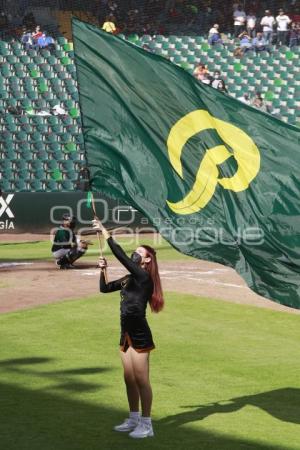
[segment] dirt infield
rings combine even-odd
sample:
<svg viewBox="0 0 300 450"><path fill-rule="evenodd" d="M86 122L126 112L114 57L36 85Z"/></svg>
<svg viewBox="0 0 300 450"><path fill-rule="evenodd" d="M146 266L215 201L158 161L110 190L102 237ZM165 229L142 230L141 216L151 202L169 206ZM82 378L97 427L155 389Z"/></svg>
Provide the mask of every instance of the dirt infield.
<svg viewBox="0 0 300 450"><path fill-rule="evenodd" d="M71 270L59 270L52 261L40 262L0 263L0 313L4 313L33 307L44 304L82 297L99 293L99 270L92 264L83 261L77 263L77 269ZM164 290L186 293L228 301L236 303L254 305L260 307L300 314L300 311L285 307L265 299L252 292L241 278L235 271L218 264L197 260L190 262L166 262L160 264L160 271ZM124 269L116 261L109 265L109 279L114 279L124 274Z"/></svg>

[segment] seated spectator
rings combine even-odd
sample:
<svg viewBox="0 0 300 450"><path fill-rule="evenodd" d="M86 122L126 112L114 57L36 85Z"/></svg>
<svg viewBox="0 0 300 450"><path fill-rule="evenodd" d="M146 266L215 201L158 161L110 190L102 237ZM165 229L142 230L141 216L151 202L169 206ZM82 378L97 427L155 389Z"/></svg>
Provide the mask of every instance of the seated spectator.
<svg viewBox="0 0 300 450"><path fill-rule="evenodd" d="M40 28L40 26L36 26L36 28L34 32L32 34L33 41L37 43L38 39L41 37L42 37L43 34Z"/></svg>
<svg viewBox="0 0 300 450"><path fill-rule="evenodd" d="M198 65L195 69L193 73L193 74L197 80L202 81L203 79L207 79L208 71L207 67L203 64L198 64Z"/></svg>
<svg viewBox="0 0 300 450"><path fill-rule="evenodd" d="M225 85L225 82L223 80L219 80L217 87L218 90L224 92L224 93L228 93L228 91Z"/></svg>
<svg viewBox="0 0 300 450"><path fill-rule="evenodd" d="M37 44L39 48L48 48L49 50L53 50L55 47L55 42L53 38L49 36L46 35L46 33L43 33L42 36L37 39Z"/></svg>
<svg viewBox="0 0 300 450"><path fill-rule="evenodd" d="M220 71L215 71L213 75L213 79L211 84L213 88L217 89L220 81L223 81L224 85L225 84L224 80L221 77Z"/></svg>
<svg viewBox="0 0 300 450"><path fill-rule="evenodd" d="M265 51L269 51L269 50L266 39L264 37L262 32L258 32L256 37L252 39L252 45L253 49L257 52Z"/></svg>
<svg viewBox="0 0 300 450"><path fill-rule="evenodd" d="M23 33L21 37L21 42L25 48L27 50L34 47L34 41L33 43L32 33L28 31L24 28L23 29Z"/></svg>
<svg viewBox="0 0 300 450"><path fill-rule="evenodd" d="M244 93L242 96L237 98L237 100L238 100L248 105L250 105L251 101L250 103L250 98L248 93Z"/></svg>
<svg viewBox="0 0 300 450"><path fill-rule="evenodd" d="M208 70L204 75L202 79L201 80L202 83L209 85L211 85L212 81L212 77L211 76L208 72Z"/></svg>
<svg viewBox="0 0 300 450"><path fill-rule="evenodd" d="M115 19L114 16L107 16L105 21L102 27L103 30L109 33L110 33L114 34L116 31Z"/></svg>
<svg viewBox="0 0 300 450"><path fill-rule="evenodd" d="M292 23L291 26L289 38L289 47L292 48L298 45L300 45L300 24L298 23Z"/></svg>
<svg viewBox="0 0 300 450"><path fill-rule="evenodd" d="M239 35L240 43L240 47L243 54L244 54L248 51L252 50L252 44L250 36L246 33L248 32L244 32Z"/></svg>
<svg viewBox="0 0 300 450"><path fill-rule="evenodd" d="M268 112L267 106L266 105L262 97L261 93L257 91L251 102L251 105L256 108L262 110L260 111Z"/></svg>
<svg viewBox="0 0 300 450"><path fill-rule="evenodd" d="M223 43L219 31L219 26L220 25L216 24L209 30L208 38L208 42L210 45L221 44Z"/></svg>

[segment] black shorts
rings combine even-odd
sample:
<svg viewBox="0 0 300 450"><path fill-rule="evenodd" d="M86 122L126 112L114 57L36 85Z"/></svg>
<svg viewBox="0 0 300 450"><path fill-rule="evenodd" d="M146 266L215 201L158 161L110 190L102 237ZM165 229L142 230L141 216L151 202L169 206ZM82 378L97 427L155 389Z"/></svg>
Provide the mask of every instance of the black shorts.
<svg viewBox="0 0 300 450"><path fill-rule="evenodd" d="M151 331L147 321L145 317L141 317L121 316L121 326L120 349L121 351L126 352L129 347L130 346L138 352L148 352L154 349L155 347L153 340Z"/></svg>

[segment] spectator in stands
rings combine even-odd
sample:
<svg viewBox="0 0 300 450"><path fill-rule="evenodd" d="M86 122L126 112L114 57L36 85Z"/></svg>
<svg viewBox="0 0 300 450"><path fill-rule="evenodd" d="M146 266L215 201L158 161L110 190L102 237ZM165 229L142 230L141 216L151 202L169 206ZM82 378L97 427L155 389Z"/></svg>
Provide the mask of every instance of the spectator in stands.
<svg viewBox="0 0 300 450"><path fill-rule="evenodd" d="M248 105L250 105L251 101L250 103L250 98L248 93L243 93L243 95L242 96L237 98L237 100L238 100Z"/></svg>
<svg viewBox="0 0 300 450"><path fill-rule="evenodd" d="M66 110L63 108L62 108L60 104L56 104L56 105L52 107L52 114L55 115L66 115L68 114Z"/></svg>
<svg viewBox="0 0 300 450"><path fill-rule="evenodd" d="M224 93L228 93L228 91L225 85L225 82L223 80L219 80L217 87L218 90L224 92Z"/></svg>
<svg viewBox="0 0 300 450"><path fill-rule="evenodd" d="M206 71L203 76L201 80L202 83L204 84L211 85L213 79L212 78L208 71Z"/></svg>
<svg viewBox="0 0 300 450"><path fill-rule="evenodd" d="M197 80L201 81L207 78L208 71L207 67L203 64L198 64L193 73L193 74Z"/></svg>
<svg viewBox="0 0 300 450"><path fill-rule="evenodd" d="M265 39L262 32L258 32L256 37L252 39L252 48L257 52L265 51L269 51L269 48Z"/></svg>
<svg viewBox="0 0 300 450"><path fill-rule="evenodd" d="M214 24L214 25L209 31L208 38L208 42L210 45L221 44L223 43L221 37L219 30L219 26L218 24Z"/></svg>
<svg viewBox="0 0 300 450"><path fill-rule="evenodd" d="M252 50L252 44L250 36L246 33L248 32L243 32L238 36L240 40L240 45L241 53L244 54L249 51Z"/></svg>
<svg viewBox="0 0 300 450"><path fill-rule="evenodd" d="M102 27L103 30L109 33L113 33L113 35L116 31L115 18L114 16L107 16L105 21Z"/></svg>
<svg viewBox="0 0 300 450"><path fill-rule="evenodd" d="M300 24L298 23L292 23L291 26L289 38L289 47L292 48L295 46L300 45Z"/></svg>
<svg viewBox="0 0 300 450"><path fill-rule="evenodd" d="M233 13L234 25L234 36L237 37L245 30L246 14L241 5L238 5Z"/></svg>
<svg viewBox="0 0 300 450"><path fill-rule="evenodd" d="M259 91L257 91L254 96L251 102L251 105L256 108L262 110L260 111L268 112L266 104L265 104L261 94Z"/></svg>
<svg viewBox="0 0 300 450"><path fill-rule="evenodd" d="M54 39L50 36L47 36L46 33L43 33L42 36L37 39L37 44L39 48L47 48L52 51L55 47L55 43Z"/></svg>
<svg viewBox="0 0 300 450"><path fill-rule="evenodd" d="M211 84L213 88L217 89L220 81L223 81L225 85L225 83L223 79L222 79L220 71L215 71L213 75L213 79Z"/></svg>
<svg viewBox="0 0 300 450"><path fill-rule="evenodd" d="M270 10L266 10L265 12L265 16L263 16L260 23L262 27L264 37L268 45L272 43L273 33L273 29L276 22L274 16L272 15Z"/></svg>
<svg viewBox="0 0 300 450"><path fill-rule="evenodd" d="M34 41L33 43L32 33L26 30L26 28L23 28L23 33L21 37L21 42L26 50L27 50L34 47Z"/></svg>
<svg viewBox="0 0 300 450"><path fill-rule="evenodd" d="M39 25L37 26L36 26L35 30L32 34L32 36L34 43L38 43L37 42L40 37L42 37L43 34Z"/></svg>
<svg viewBox="0 0 300 450"><path fill-rule="evenodd" d="M276 18L277 28L277 45L286 45L287 43L288 36L289 30L289 24L291 23L291 19L285 14L283 9L279 9L279 14Z"/></svg>
<svg viewBox="0 0 300 450"><path fill-rule="evenodd" d="M254 38L256 34L256 21L257 19L255 15L252 11L250 11L246 19L246 27L248 35L252 38Z"/></svg>

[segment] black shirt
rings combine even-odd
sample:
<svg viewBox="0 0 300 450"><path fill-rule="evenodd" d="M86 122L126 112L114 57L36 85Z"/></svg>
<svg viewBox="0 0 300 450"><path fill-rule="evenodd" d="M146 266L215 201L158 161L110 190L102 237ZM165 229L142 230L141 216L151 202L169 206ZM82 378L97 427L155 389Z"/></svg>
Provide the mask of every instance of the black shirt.
<svg viewBox="0 0 300 450"><path fill-rule="evenodd" d="M122 317L145 317L148 300L150 302L153 292L153 282L149 273L130 259L119 245L110 237L107 241L114 255L130 273L130 274L112 282L106 283L103 271L101 271L100 280L100 291L104 293L120 290L121 292L121 301L120 308Z"/></svg>

